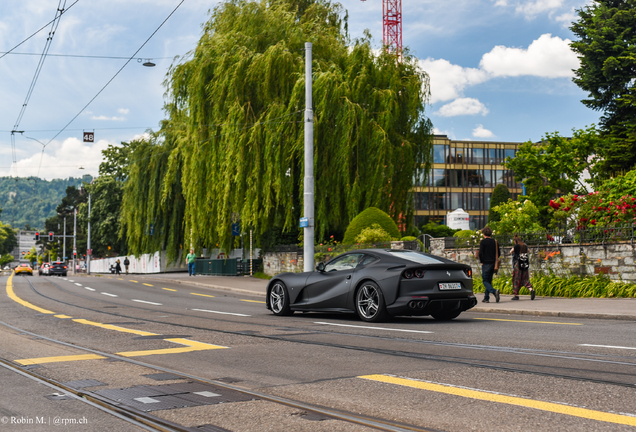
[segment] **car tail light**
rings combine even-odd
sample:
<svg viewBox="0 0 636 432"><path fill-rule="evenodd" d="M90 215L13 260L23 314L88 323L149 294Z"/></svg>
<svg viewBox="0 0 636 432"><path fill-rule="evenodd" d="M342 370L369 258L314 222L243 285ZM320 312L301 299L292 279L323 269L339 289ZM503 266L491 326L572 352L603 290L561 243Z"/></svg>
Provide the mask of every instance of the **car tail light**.
<svg viewBox="0 0 636 432"><path fill-rule="evenodd" d="M471 277L472 277L472 269L465 269L463 270L466 275L466 276Z"/></svg>
<svg viewBox="0 0 636 432"><path fill-rule="evenodd" d="M67 269L67 266L62 267L65 269Z"/></svg>
<svg viewBox="0 0 636 432"><path fill-rule="evenodd" d="M425 271L421 269L417 269L416 271L415 269L415 276L418 278L423 278Z"/></svg>
<svg viewBox="0 0 636 432"><path fill-rule="evenodd" d="M411 279L413 276L413 271L409 270L406 270L404 273L404 277L407 279Z"/></svg>

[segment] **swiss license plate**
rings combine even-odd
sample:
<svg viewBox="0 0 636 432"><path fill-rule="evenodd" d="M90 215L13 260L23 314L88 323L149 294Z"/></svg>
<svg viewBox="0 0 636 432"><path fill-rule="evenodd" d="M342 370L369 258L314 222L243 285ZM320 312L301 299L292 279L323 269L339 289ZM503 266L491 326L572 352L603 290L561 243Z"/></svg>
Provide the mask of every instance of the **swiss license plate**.
<svg viewBox="0 0 636 432"><path fill-rule="evenodd" d="M439 289L442 290L460 290L461 288L461 284L456 282L454 283L439 283Z"/></svg>

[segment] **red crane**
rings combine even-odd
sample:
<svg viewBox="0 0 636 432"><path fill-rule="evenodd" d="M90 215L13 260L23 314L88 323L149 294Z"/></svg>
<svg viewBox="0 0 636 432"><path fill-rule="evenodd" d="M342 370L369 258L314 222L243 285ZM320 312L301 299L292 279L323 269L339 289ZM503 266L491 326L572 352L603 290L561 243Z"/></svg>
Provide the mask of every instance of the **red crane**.
<svg viewBox="0 0 636 432"><path fill-rule="evenodd" d="M400 59L402 55L402 0L382 0L383 4L383 43L387 48L387 50L395 52Z"/></svg>

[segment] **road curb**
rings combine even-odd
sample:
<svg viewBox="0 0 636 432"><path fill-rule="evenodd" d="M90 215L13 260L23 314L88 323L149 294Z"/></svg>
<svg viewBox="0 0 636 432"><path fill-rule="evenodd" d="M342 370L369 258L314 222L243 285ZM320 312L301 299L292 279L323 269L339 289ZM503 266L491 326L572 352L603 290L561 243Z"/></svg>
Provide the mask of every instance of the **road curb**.
<svg viewBox="0 0 636 432"><path fill-rule="evenodd" d="M509 314L520 315L543 316L573 318L598 319L604 319L636 321L636 316L630 315L610 314L590 313L572 312L550 311L539 311L500 309L490 308L488 309L474 308L470 312L486 313Z"/></svg>

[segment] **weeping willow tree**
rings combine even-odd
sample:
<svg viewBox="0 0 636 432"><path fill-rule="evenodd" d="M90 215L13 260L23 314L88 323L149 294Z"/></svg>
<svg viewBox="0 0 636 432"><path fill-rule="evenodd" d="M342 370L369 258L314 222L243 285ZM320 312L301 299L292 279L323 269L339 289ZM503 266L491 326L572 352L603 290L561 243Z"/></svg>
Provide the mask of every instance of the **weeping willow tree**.
<svg viewBox="0 0 636 432"><path fill-rule="evenodd" d="M370 35L350 43L346 33L346 14L340 6L324 0L280 0L260 1L230 0L215 8L190 59L173 65L166 80L166 118L158 137L137 148L125 191L122 230L126 229L130 249L135 253L165 247L173 258L181 247L188 248L192 238L195 247L232 247L231 224L240 218L242 227L252 226L258 236L274 228L290 230L296 227L303 208L304 121L304 43L313 42L315 220L318 235L345 229L349 221L365 208L375 206L389 213L397 221L413 213L410 191L421 166L429 163L431 123L423 114L429 91L428 76L417 67L416 59L405 53L402 63L392 54L372 49ZM147 236L148 225L161 230L161 235Z"/></svg>

